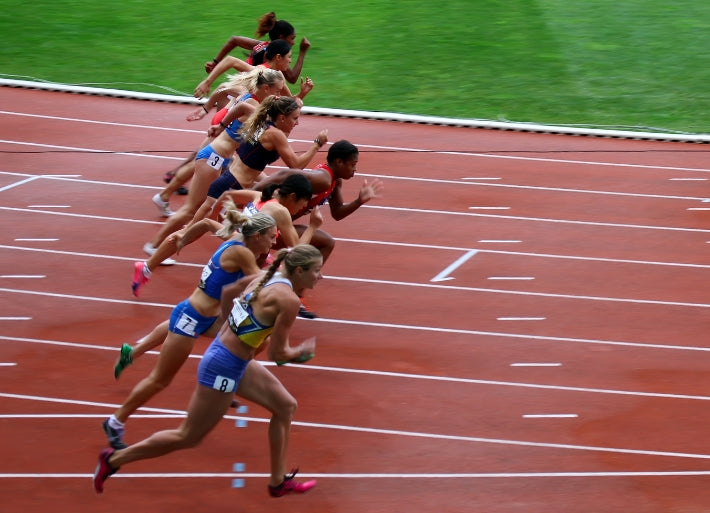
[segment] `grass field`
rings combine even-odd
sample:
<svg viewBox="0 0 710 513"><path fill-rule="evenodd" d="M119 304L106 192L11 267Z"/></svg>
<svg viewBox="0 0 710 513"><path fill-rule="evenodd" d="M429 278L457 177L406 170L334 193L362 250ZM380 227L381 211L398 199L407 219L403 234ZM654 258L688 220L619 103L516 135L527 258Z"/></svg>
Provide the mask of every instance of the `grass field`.
<svg viewBox="0 0 710 513"><path fill-rule="evenodd" d="M450 0L440 3L415 0L274 1L268 3L123 0L114 4L88 1L4 0L0 22L0 77L43 80L142 91L189 95L204 75L203 63L212 58L230 35L253 36L258 16L272 9L313 43L303 70L317 84L306 103L322 107L550 124L710 133L709 109L710 3L698 0L657 1L653 0Z"/></svg>

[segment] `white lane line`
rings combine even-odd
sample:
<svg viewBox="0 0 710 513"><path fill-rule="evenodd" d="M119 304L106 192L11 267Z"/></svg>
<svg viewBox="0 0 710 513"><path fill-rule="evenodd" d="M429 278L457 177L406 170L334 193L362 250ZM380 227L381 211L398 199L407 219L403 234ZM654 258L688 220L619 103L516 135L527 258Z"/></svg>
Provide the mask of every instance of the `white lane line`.
<svg viewBox="0 0 710 513"><path fill-rule="evenodd" d="M44 275L0 275L0 278L15 279L31 279L42 278L46 278L46 276Z"/></svg>
<svg viewBox="0 0 710 513"><path fill-rule="evenodd" d="M699 178L693 178L688 177L684 178L669 178L669 181L706 181L708 180L707 178L703 178L697 177Z"/></svg>
<svg viewBox="0 0 710 513"><path fill-rule="evenodd" d="M15 366L18 364L15 362L0 362L0 367L6 367Z"/></svg>
<svg viewBox="0 0 710 513"><path fill-rule="evenodd" d="M60 240L57 238L17 238L13 241L20 242L54 242Z"/></svg>
<svg viewBox="0 0 710 513"><path fill-rule="evenodd" d="M32 320L32 317L0 317L0 321L23 321Z"/></svg>
<svg viewBox="0 0 710 513"><path fill-rule="evenodd" d="M515 363L511 363L510 366L513 367L561 367L562 365L561 363L553 362L546 363L544 362L519 362Z"/></svg>
<svg viewBox="0 0 710 513"><path fill-rule="evenodd" d="M42 175L38 175L36 176L32 176L14 183L9 184L1 188L0 187L0 192L3 192L16 187L20 186L38 179L42 178Z"/></svg>
<svg viewBox="0 0 710 513"><path fill-rule="evenodd" d="M521 280L523 281L528 280L532 280L536 279L534 277L516 276L493 276L486 278L489 280L496 280L500 281L509 280Z"/></svg>
<svg viewBox="0 0 710 513"><path fill-rule="evenodd" d="M530 419L551 418L578 418L578 414L525 414L521 417Z"/></svg>
<svg viewBox="0 0 710 513"><path fill-rule="evenodd" d="M448 377L362 369L355 369L321 366L309 363L310 364L293 364L292 367L308 371L331 372L349 374L359 374L369 376L380 376L437 382L510 387L588 393L637 397L646 397L706 401L710 401L710 396L702 396L671 394L650 392L587 388L517 382L483 380L471 378ZM97 346L75 343L0 336L0 340L9 340L21 342L44 344L56 346L115 352L117 347ZM141 411L165 411L165 410L146 407ZM274 362L260 361L264 366L276 366ZM201 360L202 355L191 354L189 358ZM0 392L0 397L20 397L13 394L9 395ZM148 351L147 354L159 355L159 351ZM114 409L121 405L111 405ZM170 413L175 413L171 409Z"/></svg>
<svg viewBox="0 0 710 513"><path fill-rule="evenodd" d="M511 207L497 206L471 206L467 208L470 210L510 210Z"/></svg>
<svg viewBox="0 0 710 513"><path fill-rule="evenodd" d="M425 439L465 442L541 448L560 449L591 452L640 455L647 456L667 456L679 458L710 460L710 454L690 453L597 446L590 446L527 441L521 440L489 438L426 432L408 431L347 425L318 423L314 422L294 421L292 425L301 427L355 432L382 435L387 435ZM120 405L40 396L0 393L0 397L23 400L90 406L98 406L114 409ZM271 418L246 417L230 415L226 415L222 418L230 420L244 419L250 422L256 422L266 424L271 422ZM169 413L178 413L186 416L186 411L143 407L140 411L147 411Z"/></svg>
<svg viewBox="0 0 710 513"><path fill-rule="evenodd" d="M480 180L489 181L501 180L501 178L499 177L463 177L465 178L461 178L461 180L472 181L476 181Z"/></svg>
<svg viewBox="0 0 710 513"><path fill-rule="evenodd" d="M478 241L480 243L520 243L523 241L519 240L513 240L493 239L483 239Z"/></svg>
<svg viewBox="0 0 710 513"><path fill-rule="evenodd" d="M451 280L455 278L447 276L450 274L463 264L478 252L475 250L470 250L459 258L436 276L429 281L433 282L437 282Z"/></svg>
<svg viewBox="0 0 710 513"><path fill-rule="evenodd" d="M611 472L607 471L595 472L536 472L514 473L421 473L417 474L409 473L370 473L356 474L350 473L332 474L299 472L299 476L306 478L334 479L479 479L494 478L498 479L531 478L568 478L591 477L664 477L687 476L710 476L710 471L625 471ZM122 472L114 475L110 479L137 479L176 478L255 478L264 479L271 476L266 473L131 473ZM45 474L40 473L5 473L0 475L0 479L88 479L94 474L56 473Z"/></svg>
<svg viewBox="0 0 710 513"><path fill-rule="evenodd" d="M28 205L27 208L71 208L71 206L69 205L44 205L38 204L40 205Z"/></svg>
<svg viewBox="0 0 710 513"><path fill-rule="evenodd" d="M547 319L544 317L498 317L497 320L502 321L541 321Z"/></svg>

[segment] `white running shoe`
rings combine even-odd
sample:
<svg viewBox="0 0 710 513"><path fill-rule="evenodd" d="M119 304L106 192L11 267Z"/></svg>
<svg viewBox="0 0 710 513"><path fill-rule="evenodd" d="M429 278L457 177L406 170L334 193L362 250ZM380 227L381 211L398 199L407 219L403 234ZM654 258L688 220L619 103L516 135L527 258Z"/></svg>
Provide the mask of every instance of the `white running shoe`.
<svg viewBox="0 0 710 513"><path fill-rule="evenodd" d="M162 217L170 217L175 213L170 209L169 202L163 201L159 194L154 195L152 199L153 203L155 204L159 211Z"/></svg>
<svg viewBox="0 0 710 513"><path fill-rule="evenodd" d="M147 254L151 256L158 250L149 243L151 242L146 242L143 247L143 251ZM159 264L165 266L174 265L177 261L171 258L166 258Z"/></svg>

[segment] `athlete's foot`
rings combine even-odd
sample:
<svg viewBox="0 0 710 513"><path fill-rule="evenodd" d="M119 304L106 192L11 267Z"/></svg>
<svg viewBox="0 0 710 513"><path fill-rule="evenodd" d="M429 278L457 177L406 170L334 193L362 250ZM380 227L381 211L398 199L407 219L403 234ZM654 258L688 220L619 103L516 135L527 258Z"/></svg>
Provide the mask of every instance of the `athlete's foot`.
<svg viewBox="0 0 710 513"><path fill-rule="evenodd" d="M118 379L120 375L125 368L133 363L132 356L133 348L128 344L124 343L121 348L119 358L115 364L114 373L115 378Z"/></svg>
<svg viewBox="0 0 710 513"><path fill-rule="evenodd" d="M150 281L151 272L148 268L146 262L134 262L134 271L132 281L132 288L133 294L137 297L139 297L139 291L142 286Z"/></svg>
<svg viewBox="0 0 710 513"><path fill-rule="evenodd" d="M280 497L289 493L305 493L316 485L317 481L315 480L311 480L300 483L293 480L299 469L294 469L292 473L285 476L283 482L277 486L268 485L269 494L273 497Z"/></svg>

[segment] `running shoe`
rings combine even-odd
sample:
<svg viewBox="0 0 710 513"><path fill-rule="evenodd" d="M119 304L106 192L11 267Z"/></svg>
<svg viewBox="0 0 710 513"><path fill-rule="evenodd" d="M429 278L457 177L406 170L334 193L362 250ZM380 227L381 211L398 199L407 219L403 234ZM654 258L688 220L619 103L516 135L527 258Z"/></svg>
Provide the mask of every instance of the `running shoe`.
<svg viewBox="0 0 710 513"><path fill-rule="evenodd" d="M109 423L109 419L107 419L103 422L102 426L105 433L110 446L116 450L126 448L127 446L122 439L124 432L123 428L116 429L112 427Z"/></svg>
<svg viewBox="0 0 710 513"><path fill-rule="evenodd" d="M285 361L276 361L277 366L281 366L285 365L289 363L302 363L307 361L313 358L316 355L313 353L309 353L307 354L303 354L291 360Z"/></svg>
<svg viewBox="0 0 710 513"><path fill-rule="evenodd" d="M143 251L147 254L151 256L157 251L157 248L153 247L150 242L146 242L143 247ZM159 264L167 266L170 265L174 265L177 261L171 258L166 258Z"/></svg>
<svg viewBox="0 0 710 513"><path fill-rule="evenodd" d="M105 448L100 452L97 466L96 466L93 478L93 483L96 493L103 493L104 484L106 479L118 471L118 468L113 468L108 462L108 460L115 451L110 448Z"/></svg>
<svg viewBox="0 0 710 513"><path fill-rule="evenodd" d="M133 363L132 356L133 348L128 344L124 343L121 348L120 352L120 356L115 365L114 372L115 379L118 379L120 375L125 368Z"/></svg>
<svg viewBox="0 0 710 513"><path fill-rule="evenodd" d="M310 310L302 303L299 308L298 314L298 318L299 317L307 319L313 319L318 318L318 315L314 312Z"/></svg>
<svg viewBox="0 0 710 513"><path fill-rule="evenodd" d="M179 195L185 195L189 194L189 191L186 187L182 186L178 188L176 192Z"/></svg>
<svg viewBox="0 0 710 513"><path fill-rule="evenodd" d="M289 493L305 493L316 485L317 481L316 480L312 480L300 483L293 480L299 469L294 469L291 474L286 475L283 482L279 485L275 487L267 484L269 493L273 497L280 497Z"/></svg>
<svg viewBox="0 0 710 513"><path fill-rule="evenodd" d="M175 213L170 209L169 202L163 201L159 193L154 195L152 199L153 202L156 206L161 214L162 217L170 217Z"/></svg>
<svg viewBox="0 0 710 513"><path fill-rule="evenodd" d="M137 297L139 297L139 293L140 287L149 282L151 273L147 266L146 262L134 262L134 271L132 281L132 288L133 294Z"/></svg>
<svg viewBox="0 0 710 513"><path fill-rule="evenodd" d="M175 170L173 170L166 172L166 174L164 176L164 180L166 184L169 184L173 177L175 176L176 172Z"/></svg>

